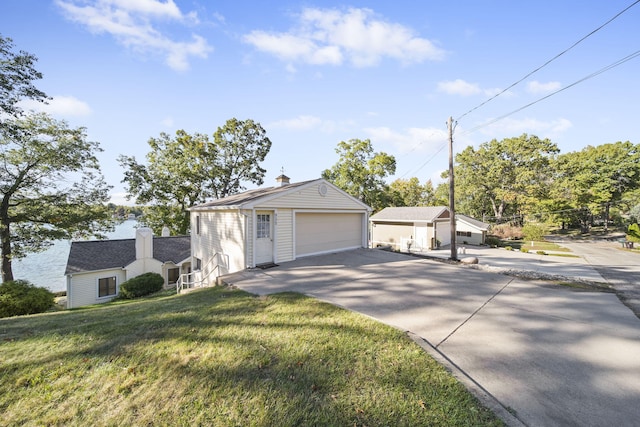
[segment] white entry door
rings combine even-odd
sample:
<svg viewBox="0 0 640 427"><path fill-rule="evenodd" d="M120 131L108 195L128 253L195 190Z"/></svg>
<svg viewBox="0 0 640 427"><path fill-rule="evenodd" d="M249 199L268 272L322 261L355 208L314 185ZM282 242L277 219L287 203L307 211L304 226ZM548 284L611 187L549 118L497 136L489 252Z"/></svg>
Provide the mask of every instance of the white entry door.
<svg viewBox="0 0 640 427"><path fill-rule="evenodd" d="M256 257L255 264L258 265L273 262L273 216L272 212L264 211L258 211L256 214L256 235L255 244L256 246L255 251Z"/></svg>

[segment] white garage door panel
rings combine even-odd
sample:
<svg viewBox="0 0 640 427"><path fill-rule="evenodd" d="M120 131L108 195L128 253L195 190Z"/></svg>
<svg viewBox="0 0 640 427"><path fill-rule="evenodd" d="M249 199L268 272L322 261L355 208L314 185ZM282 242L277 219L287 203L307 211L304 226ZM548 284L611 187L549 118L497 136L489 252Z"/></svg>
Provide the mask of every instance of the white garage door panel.
<svg viewBox="0 0 640 427"><path fill-rule="evenodd" d="M296 254L297 256L331 251L362 246L362 214L350 214L304 213L296 213Z"/></svg>

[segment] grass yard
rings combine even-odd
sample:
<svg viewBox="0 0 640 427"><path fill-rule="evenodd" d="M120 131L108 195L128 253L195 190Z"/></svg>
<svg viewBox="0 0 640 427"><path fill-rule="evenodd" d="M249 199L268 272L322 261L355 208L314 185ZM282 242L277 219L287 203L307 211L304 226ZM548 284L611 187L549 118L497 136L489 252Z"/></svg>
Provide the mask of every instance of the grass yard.
<svg viewBox="0 0 640 427"><path fill-rule="evenodd" d="M145 426L150 425L193 426L487 426L503 424L443 368L400 331L357 314L292 292L259 298L242 291L219 287L201 290L180 296L173 295L18 318L0 319L0 411L3 425Z"/></svg>
<svg viewBox="0 0 640 427"><path fill-rule="evenodd" d="M526 248L530 252L542 251L549 252L567 252L565 253L571 252L570 249L566 248L554 243L545 241L534 241L532 246L532 241L518 240L501 240L501 247L509 246L515 249L519 250L522 248Z"/></svg>

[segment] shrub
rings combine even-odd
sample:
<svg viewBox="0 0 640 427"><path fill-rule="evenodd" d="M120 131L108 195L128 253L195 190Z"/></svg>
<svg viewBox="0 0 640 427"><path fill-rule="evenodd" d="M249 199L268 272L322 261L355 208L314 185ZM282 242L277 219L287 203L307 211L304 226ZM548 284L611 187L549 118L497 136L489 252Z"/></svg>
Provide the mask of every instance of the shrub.
<svg viewBox="0 0 640 427"><path fill-rule="evenodd" d="M505 246L505 249L509 251L513 251L513 247L511 246Z"/></svg>
<svg viewBox="0 0 640 427"><path fill-rule="evenodd" d="M46 311L55 305L55 301L54 294L47 289L42 287L38 287L24 280L17 280L13 281L8 281L0 284L0 318L14 316L41 313Z"/></svg>
<svg viewBox="0 0 640 427"><path fill-rule="evenodd" d="M488 236L486 239L486 244L492 247L495 247L500 246L501 242L499 238L492 236Z"/></svg>
<svg viewBox="0 0 640 427"><path fill-rule="evenodd" d="M629 225L628 230L626 237L627 241L631 242L640 243L640 226L637 223Z"/></svg>
<svg viewBox="0 0 640 427"><path fill-rule="evenodd" d="M536 250L536 254L541 255L547 255L547 253L546 252L542 250L538 250L537 252Z"/></svg>
<svg viewBox="0 0 640 427"><path fill-rule="evenodd" d="M529 251L530 250L524 247L521 247L520 250L523 253L528 253Z"/></svg>
<svg viewBox="0 0 640 427"><path fill-rule="evenodd" d="M159 273L145 273L144 274L134 277L121 284L119 296L124 299L130 299L150 294L161 290L164 284L164 279Z"/></svg>
<svg viewBox="0 0 640 427"><path fill-rule="evenodd" d="M544 234L546 234L546 229L543 225L537 224L526 224L522 229L522 233L525 240L534 241L538 241L543 240Z"/></svg>
<svg viewBox="0 0 640 427"><path fill-rule="evenodd" d="M500 225L495 225L491 227L491 233L499 238L504 239L512 239L510 240L520 239L522 236L522 228L518 227L507 224L498 224Z"/></svg>

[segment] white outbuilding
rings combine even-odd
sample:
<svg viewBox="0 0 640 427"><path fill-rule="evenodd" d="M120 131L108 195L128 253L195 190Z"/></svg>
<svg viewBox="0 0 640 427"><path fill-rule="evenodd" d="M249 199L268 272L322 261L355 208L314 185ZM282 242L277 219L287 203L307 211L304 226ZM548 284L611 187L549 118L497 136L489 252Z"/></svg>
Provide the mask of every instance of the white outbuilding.
<svg viewBox="0 0 640 427"><path fill-rule="evenodd" d="M199 205L190 208L192 265L196 276L195 281L210 282L213 277L251 268L294 260L301 257L347 250L369 246L367 229L370 207L322 178L291 184L288 177L282 175L277 178L278 186L251 190Z"/></svg>

